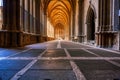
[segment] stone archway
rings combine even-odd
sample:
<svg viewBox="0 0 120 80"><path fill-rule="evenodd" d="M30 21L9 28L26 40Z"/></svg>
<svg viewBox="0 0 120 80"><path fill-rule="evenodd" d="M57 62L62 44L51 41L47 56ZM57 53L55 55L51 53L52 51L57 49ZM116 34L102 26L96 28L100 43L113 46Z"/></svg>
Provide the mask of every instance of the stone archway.
<svg viewBox="0 0 120 80"><path fill-rule="evenodd" d="M95 40L95 15L94 11L90 6L87 13L86 23L87 25L87 42L90 42Z"/></svg>

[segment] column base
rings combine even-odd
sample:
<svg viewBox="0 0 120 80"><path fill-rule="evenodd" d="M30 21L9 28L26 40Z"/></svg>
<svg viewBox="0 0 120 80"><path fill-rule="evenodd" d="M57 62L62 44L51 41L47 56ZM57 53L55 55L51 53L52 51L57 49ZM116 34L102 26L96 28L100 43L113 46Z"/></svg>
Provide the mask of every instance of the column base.
<svg viewBox="0 0 120 80"><path fill-rule="evenodd" d="M96 46L98 46L102 48L111 48L118 47L117 43L118 45L118 42L117 37L118 33L113 31L103 31L105 32L100 32L96 33Z"/></svg>
<svg viewBox="0 0 120 80"><path fill-rule="evenodd" d="M0 47L19 47L24 46L22 43L23 39L23 35L22 32L16 31L7 31L3 30L5 31L0 31L0 39L1 43L0 41Z"/></svg>
<svg viewBox="0 0 120 80"><path fill-rule="evenodd" d="M23 44L26 45L38 43L42 42L41 39L41 35L39 34L27 33L23 33Z"/></svg>
<svg viewBox="0 0 120 80"><path fill-rule="evenodd" d="M87 36L84 35L80 35L78 36L78 40L81 44L82 43L84 42L84 38Z"/></svg>
<svg viewBox="0 0 120 80"><path fill-rule="evenodd" d="M5 31L0 31L0 39L1 43L0 41L0 47L10 47L8 48L13 47L24 47L26 45L37 43L43 42L47 41L47 37L41 37L41 35L36 34L28 33L17 31L7 31L3 30Z"/></svg>

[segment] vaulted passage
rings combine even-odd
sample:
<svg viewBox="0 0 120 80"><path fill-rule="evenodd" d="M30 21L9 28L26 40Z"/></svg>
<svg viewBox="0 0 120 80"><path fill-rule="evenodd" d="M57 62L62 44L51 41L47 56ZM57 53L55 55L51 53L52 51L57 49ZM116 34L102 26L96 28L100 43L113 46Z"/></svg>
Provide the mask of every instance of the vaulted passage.
<svg viewBox="0 0 120 80"><path fill-rule="evenodd" d="M72 7L71 9L72 5L71 5L69 0L52 0L48 2L46 13L48 18L48 20L52 25L55 31L54 30L54 35L55 39L61 39L59 38L63 39L68 40L69 38L70 21L72 12ZM49 29L49 26L48 27Z"/></svg>
<svg viewBox="0 0 120 80"><path fill-rule="evenodd" d="M120 80L120 0L0 0L0 15L0 80Z"/></svg>

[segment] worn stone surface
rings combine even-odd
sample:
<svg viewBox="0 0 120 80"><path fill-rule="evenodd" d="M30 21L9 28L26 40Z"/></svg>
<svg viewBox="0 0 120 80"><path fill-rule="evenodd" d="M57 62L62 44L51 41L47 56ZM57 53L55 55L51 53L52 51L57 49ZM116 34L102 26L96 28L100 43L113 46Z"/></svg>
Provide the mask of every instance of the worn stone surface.
<svg viewBox="0 0 120 80"><path fill-rule="evenodd" d="M104 50L94 49L87 49L90 51L99 55L103 57L120 57L120 54L117 54L113 52L109 52Z"/></svg>
<svg viewBox="0 0 120 80"><path fill-rule="evenodd" d="M72 70L28 70L30 71L26 72L26 74L21 77L20 80L77 80L75 75Z"/></svg>
<svg viewBox="0 0 120 80"><path fill-rule="evenodd" d="M66 55L64 49L48 49L47 52L42 56L45 57L66 57Z"/></svg>
<svg viewBox="0 0 120 80"><path fill-rule="evenodd" d="M75 61L76 63L79 67L87 79L88 80L113 80L117 78L119 79L120 75L119 76L120 72L120 68L114 65L103 60L84 60L86 61L80 60L82 61Z"/></svg>
<svg viewBox="0 0 120 80"><path fill-rule="evenodd" d="M45 49L31 49L31 50L24 52L21 53L14 56L15 57L36 57L40 55L44 50Z"/></svg>
<svg viewBox="0 0 120 80"><path fill-rule="evenodd" d="M28 60L4 60L0 61L0 80L10 80L10 78L14 76L17 72L26 66L30 61Z"/></svg>
<svg viewBox="0 0 120 80"><path fill-rule="evenodd" d="M75 80L80 79L79 76L85 76L86 80L110 80L119 79L120 77L120 69L119 64L120 66L120 61L119 59L120 55L115 53L115 52L108 51L96 48L94 48L83 45L77 43L77 44L72 42L66 41L60 41L59 45L60 43L61 48L57 48L58 41L54 41L50 42L38 44L35 44L23 47L24 48L9 49L5 48L8 50L2 49L0 49L0 80L9 80L15 76L16 74L19 75L17 76L22 75L17 79L20 80ZM90 53L89 51L90 51L99 56L96 56ZM17 74L17 73L21 71L24 73L20 74ZM111 60L114 63L110 63ZM24 50L28 50L26 51L24 53ZM88 50L88 52L87 52L84 50ZM11 56L12 57L7 57L7 56ZM37 60L35 63L34 60ZM10 55L15 55L13 56ZM72 64L70 63L73 62ZM46 45L46 49L45 47ZM42 52L42 56L41 54Z"/></svg>
<svg viewBox="0 0 120 80"><path fill-rule="evenodd" d="M10 49L4 50L3 48L3 51L0 51L0 57L6 57L11 55L15 55L13 54L23 51L24 49L23 50L19 49Z"/></svg>
<svg viewBox="0 0 120 80"><path fill-rule="evenodd" d="M84 51L81 49L68 49L69 52L72 57L97 57L94 55Z"/></svg>
<svg viewBox="0 0 120 80"><path fill-rule="evenodd" d="M42 69L40 70L45 69L72 69L70 65L69 61L63 60L39 60L39 61L35 63L36 64L32 66L31 69Z"/></svg>

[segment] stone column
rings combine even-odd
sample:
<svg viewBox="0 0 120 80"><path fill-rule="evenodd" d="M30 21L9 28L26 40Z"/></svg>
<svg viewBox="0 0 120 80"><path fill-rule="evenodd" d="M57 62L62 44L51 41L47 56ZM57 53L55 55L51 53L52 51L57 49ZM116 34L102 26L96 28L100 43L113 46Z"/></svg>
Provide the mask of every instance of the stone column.
<svg viewBox="0 0 120 80"><path fill-rule="evenodd" d="M40 23L40 0L36 0L35 3L36 1L35 9L35 13L36 23L35 21L36 27L35 25L36 30L35 28L36 33L35 33L37 38L37 42L41 42L41 37L40 26L41 28Z"/></svg>
<svg viewBox="0 0 120 80"><path fill-rule="evenodd" d="M38 0L36 0L35 10L36 8L35 12L36 11L35 15L36 13L35 19L36 17L36 34L40 34L40 1Z"/></svg>
<svg viewBox="0 0 120 80"><path fill-rule="evenodd" d="M69 14L69 40L72 40L72 19L71 21L72 18L71 14L70 16ZM66 35L65 36L66 38Z"/></svg>
<svg viewBox="0 0 120 80"><path fill-rule="evenodd" d="M84 42L84 40L83 40L85 36L83 34L83 30L84 32L83 27L83 18L84 12L83 14L84 6L84 0L79 0L79 20L78 24L79 22L78 26L79 24L78 31L78 41L80 42Z"/></svg>
<svg viewBox="0 0 120 80"><path fill-rule="evenodd" d="M25 31L24 20L24 0L20 0L20 22L21 30L24 31Z"/></svg>
<svg viewBox="0 0 120 80"><path fill-rule="evenodd" d="M96 34L98 40L97 41L97 46L106 48L113 47L114 42L113 39L114 38L116 37L113 35L118 34L113 30L112 17L111 19L112 15L113 6L112 3L113 5L112 0L99 0L99 23L98 32Z"/></svg>
<svg viewBox="0 0 120 80"><path fill-rule="evenodd" d="M22 34L20 24L20 0L3 0L3 28L1 32L0 30L0 34L2 34L2 36L0 46L3 47L15 47L22 46Z"/></svg>
<svg viewBox="0 0 120 80"><path fill-rule="evenodd" d="M33 26L32 33L36 33L35 29L36 30L35 26L36 26L35 22L36 24L36 18L35 20L36 13L35 4L36 6L35 0L33 0Z"/></svg>
<svg viewBox="0 0 120 80"><path fill-rule="evenodd" d="M30 33L30 0L27 0L28 4L28 16L27 14L28 18L28 23L27 21L28 29L28 33Z"/></svg>
<svg viewBox="0 0 120 80"><path fill-rule="evenodd" d="M44 13L44 27L43 25L44 31L44 35L43 36L45 41L49 40L46 38L48 38L47 33L47 15L45 11Z"/></svg>
<svg viewBox="0 0 120 80"><path fill-rule="evenodd" d="M74 42L75 32L75 12L74 10L72 17L73 15L72 24L73 22L72 27L72 39Z"/></svg>
<svg viewBox="0 0 120 80"><path fill-rule="evenodd" d="M28 0L24 0L24 32L28 32Z"/></svg>
<svg viewBox="0 0 120 80"><path fill-rule="evenodd" d="M18 0L10 0L12 1L8 0L3 0L3 30L10 30L14 31L18 30L19 32L20 28L20 1Z"/></svg>
<svg viewBox="0 0 120 80"><path fill-rule="evenodd" d="M30 0L30 33L32 34L33 21L33 0Z"/></svg>

